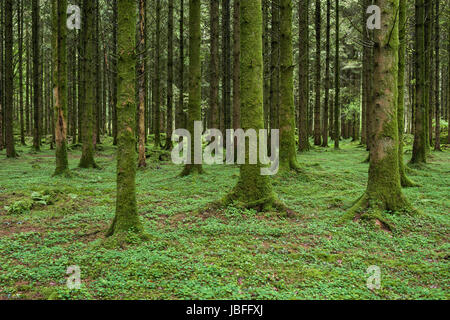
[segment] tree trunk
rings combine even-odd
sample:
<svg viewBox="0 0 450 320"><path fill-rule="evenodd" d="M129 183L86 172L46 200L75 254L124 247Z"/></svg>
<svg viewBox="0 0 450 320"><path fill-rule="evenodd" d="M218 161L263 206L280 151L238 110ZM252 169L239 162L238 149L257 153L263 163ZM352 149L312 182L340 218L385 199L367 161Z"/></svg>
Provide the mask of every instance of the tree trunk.
<svg viewBox="0 0 450 320"><path fill-rule="evenodd" d="M96 168L97 166L94 160L94 112L96 89L93 84L95 80L95 44L94 37L95 29L96 9L95 1L89 0L84 0L83 4L84 14L84 24L82 30L83 34L84 50L83 48L84 57L83 61L84 67L84 91L85 89L82 117L82 143L83 141L82 153L79 165L80 168Z"/></svg>
<svg viewBox="0 0 450 320"><path fill-rule="evenodd" d="M405 71L406 38L406 0L399 0L399 40L398 63L398 135L399 145L398 149L399 171L401 186L406 187L410 187L415 185L406 175L403 159L404 152L403 151L404 116L404 111Z"/></svg>
<svg viewBox="0 0 450 320"><path fill-rule="evenodd" d="M399 23L396 16L400 0L376 0L375 4L381 8L381 19L385 27L375 31L374 43L374 98L375 96L373 115L377 121L373 129L373 139L370 151L370 158L369 175L367 189L365 193L350 210L351 219L361 211L373 219L377 219L386 224L382 216L385 210L395 211L411 209L401 190L399 171L398 150L398 120L397 115L398 93L398 52L399 38L398 27Z"/></svg>
<svg viewBox="0 0 450 320"><path fill-rule="evenodd" d="M231 120L231 55L230 34L231 30L230 25L230 0L222 0L222 101L223 123L223 129L229 129L232 127Z"/></svg>
<svg viewBox="0 0 450 320"><path fill-rule="evenodd" d="M173 17L174 5L173 0L169 0L168 25L168 62L167 66L168 70L167 81L167 115L166 136L165 149L168 150L172 149L172 142L173 120L173 65Z"/></svg>
<svg viewBox="0 0 450 320"><path fill-rule="evenodd" d="M179 75L178 74L179 80L179 96L176 113L176 126L175 124L176 129L181 128L186 128L186 119L184 109L184 0L180 0L179 25Z"/></svg>
<svg viewBox="0 0 450 320"><path fill-rule="evenodd" d="M439 40L440 36L439 15L439 0L435 1L435 50L436 55L435 56L435 75L434 73L435 81L435 86L434 90L435 96L435 140L434 151L441 151L440 142L440 103L439 98L440 84L439 79L440 69Z"/></svg>
<svg viewBox="0 0 450 320"><path fill-rule="evenodd" d="M260 0L247 0L241 2L241 81L241 119L243 128L252 128L257 131L264 128L263 107L263 66L262 43L262 9ZM258 210L270 209L275 202L275 195L272 190L269 176L261 175L260 170L261 164L244 164L240 166L240 177L238 183L230 194L225 198L225 203L230 203L236 201L247 207L255 208ZM248 159L248 150L246 150L246 159Z"/></svg>
<svg viewBox="0 0 450 320"><path fill-rule="evenodd" d="M299 66L298 70L299 74L298 76L299 80L299 120L298 124L299 136L299 152L308 151L310 147L308 136L308 117L309 95L309 0L299 0L299 5L298 9L299 15Z"/></svg>
<svg viewBox="0 0 450 320"><path fill-rule="evenodd" d="M128 232L134 232L142 234L143 230L137 211L135 178L136 174L136 156L135 145L136 141L135 130L136 119L135 90L135 54L136 0L118 0L118 50L119 54L118 59L119 100L117 105L118 127L117 173L117 189L116 210L115 217L107 234L109 236L120 236L127 237Z"/></svg>
<svg viewBox="0 0 450 320"><path fill-rule="evenodd" d="M335 90L334 113L334 149L339 149L340 131L340 104L339 106L340 100L340 72L339 49L339 22L340 24L339 17L339 0L335 0L335 15L336 13L335 22L335 30L336 28L335 35Z"/></svg>
<svg viewBox="0 0 450 320"><path fill-rule="evenodd" d="M280 0L280 67L281 71L280 92L280 106L279 111L280 133L280 168L283 170L298 170L299 167L296 156L295 137L295 118L293 88L293 57L292 34L292 0Z"/></svg>
<svg viewBox="0 0 450 320"><path fill-rule="evenodd" d="M210 51L210 97L210 128L219 128L219 116L218 112L219 106L219 79L220 75L219 64L219 1L215 0L210 0Z"/></svg>
<svg viewBox="0 0 450 320"><path fill-rule="evenodd" d="M240 128L240 6L241 0L234 0L233 10L233 127L236 131L236 129Z"/></svg>
<svg viewBox="0 0 450 320"><path fill-rule="evenodd" d="M189 0L189 82L189 94L188 117L188 129L192 137L194 137L194 121L201 121L201 59L200 55L201 43L200 16L201 17L201 0ZM203 173L203 169L201 164L194 164L194 143L191 143L191 164L186 164L180 176L190 175L192 173Z"/></svg>
<svg viewBox="0 0 450 320"><path fill-rule="evenodd" d="M66 25L67 17L67 0L52 0L52 42L53 64L53 101L56 117L54 117L55 125L56 159L56 166L54 175L60 175L68 172L67 141L67 52L67 48L66 44L67 38L67 29Z"/></svg>
<svg viewBox="0 0 450 320"><path fill-rule="evenodd" d="M280 94L279 90L280 84L280 72L279 57L280 53L279 38L279 12L280 0L272 0L272 10L271 51L271 71L270 94L270 129L279 129L279 118Z"/></svg>
<svg viewBox="0 0 450 320"><path fill-rule="evenodd" d="M145 53L146 49L145 44L146 10L146 0L139 0L139 36L138 53L139 51L138 60L138 94L139 98L138 100L139 104L138 109L138 134L139 138L138 157L138 167L146 167L145 137L146 134L145 129L145 97L146 93L145 89L145 79L146 73L145 62L146 57Z"/></svg>
<svg viewBox="0 0 450 320"><path fill-rule="evenodd" d="M316 0L315 5L315 32L316 44L315 67L315 79L314 83L315 89L315 94L314 117L314 145L319 146L321 145L321 130L320 126L321 118L321 89L320 77L321 75L321 11L320 0Z"/></svg>
<svg viewBox="0 0 450 320"><path fill-rule="evenodd" d="M39 0L32 0L32 17L33 57L33 98L34 120L33 145L33 149L36 151L40 151L40 113L41 77L39 67L40 69L40 15L39 11L40 5Z"/></svg>
<svg viewBox="0 0 450 320"><path fill-rule="evenodd" d="M20 124L20 130L21 144L26 146L25 139L24 117L23 86L23 10L23 0L18 0L16 6L17 4L18 22L18 53L19 83L19 102Z"/></svg>
<svg viewBox="0 0 450 320"><path fill-rule="evenodd" d="M13 0L6 0L4 5L5 11L5 82L5 116L6 150L6 155L8 158L12 158L16 157L13 129L13 101L14 95L13 52Z"/></svg>
<svg viewBox="0 0 450 320"><path fill-rule="evenodd" d="M416 0L415 3L415 69L416 80L415 97L415 132L412 157L411 162L414 163L425 163L426 161L427 147L426 120L427 122L425 100L425 57L424 53L425 49L424 36L424 0Z"/></svg>
<svg viewBox="0 0 450 320"><path fill-rule="evenodd" d="M327 16L326 39L326 56L325 87L325 97L323 113L322 139L322 147L328 147L328 118L329 100L330 78L330 27L331 5L331 0L327 0Z"/></svg>

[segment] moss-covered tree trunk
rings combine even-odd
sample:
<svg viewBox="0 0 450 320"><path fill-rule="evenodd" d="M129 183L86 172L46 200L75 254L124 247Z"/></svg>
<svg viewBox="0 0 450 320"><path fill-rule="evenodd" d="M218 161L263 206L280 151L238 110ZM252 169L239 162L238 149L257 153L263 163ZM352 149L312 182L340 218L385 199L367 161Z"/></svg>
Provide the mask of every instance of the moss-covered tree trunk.
<svg viewBox="0 0 450 320"><path fill-rule="evenodd" d="M316 0L315 5L315 37L316 41L315 64L314 84L315 92L314 117L314 145L319 146L321 145L321 84L320 80L321 76L321 5L320 0Z"/></svg>
<svg viewBox="0 0 450 320"><path fill-rule="evenodd" d="M139 98L138 115L138 135L139 139L138 144L138 167L142 168L147 166L146 165L145 138L146 138L145 121L145 105L146 89L145 85L146 69L146 54L145 41L146 33L145 35L146 21L146 0L139 0L139 42L138 46L139 50L138 66L139 64L138 75L138 94Z"/></svg>
<svg viewBox="0 0 450 320"><path fill-rule="evenodd" d="M96 168L97 166L94 160L94 120L95 122L94 112L96 89L94 84L95 78L95 47L96 45L94 39L96 12L96 6L95 1L89 0L84 0L83 5L83 27L82 31L84 39L84 57L83 61L84 65L84 91L85 89L82 117L82 143L83 141L82 153L79 165L80 168Z"/></svg>
<svg viewBox="0 0 450 320"><path fill-rule="evenodd" d="M233 127L236 131L236 129L240 128L240 6L241 0L233 0L233 72L232 76L233 82Z"/></svg>
<svg viewBox="0 0 450 320"><path fill-rule="evenodd" d="M334 149L339 149L340 135L340 104L339 106L340 100L340 71L339 50L340 46L339 37L340 36L339 25L340 21L339 16L339 0L335 0L335 67L335 89L334 112Z"/></svg>
<svg viewBox="0 0 450 320"><path fill-rule="evenodd" d="M154 74L155 78L153 83L154 89L153 94L154 92L153 100L154 98L154 133L155 135L154 144L156 148L159 148L161 144L161 138L160 134L161 124L161 116L160 99L161 95L160 90L161 77L160 72L160 53L161 21L161 0L156 0L156 26L155 37L156 39L154 48L155 48L154 55L154 65L155 63Z"/></svg>
<svg viewBox="0 0 450 320"><path fill-rule="evenodd" d="M294 70L293 59L292 32L292 0L280 0L280 69L281 73L280 90L280 107L279 111L280 133L280 167L283 171L292 169L297 170L299 167L296 156L295 135L295 115L294 106L293 83L293 68Z"/></svg>
<svg viewBox="0 0 450 320"><path fill-rule="evenodd" d="M189 93L188 116L188 129L192 137L194 137L194 121L201 121L201 56L200 58L201 40L200 20L201 12L201 4L200 0L189 0ZM202 164L194 164L194 143L191 143L191 164L186 164L181 174L183 177L192 173L203 173Z"/></svg>
<svg viewBox="0 0 450 320"><path fill-rule="evenodd" d="M399 170L401 185L404 187L410 187L414 185L414 184L406 175L403 158L403 143L404 121L404 98L405 70L406 41L406 0L399 0L399 32L398 73L398 135L399 145L398 150Z"/></svg>
<svg viewBox="0 0 450 320"><path fill-rule="evenodd" d="M416 83L415 84L415 127L413 149L411 163L426 163L427 146L426 141L427 137L426 132L426 120L425 93L425 86L424 82L425 72L425 57L424 53L425 49L424 36L424 0L416 0L415 5L415 46L414 55Z"/></svg>
<svg viewBox="0 0 450 320"><path fill-rule="evenodd" d="M375 4L381 8L381 30L375 30L374 45L374 98L375 96L373 115L377 121L374 125L372 145L370 149L370 158L369 175L367 189L365 193L350 210L351 217L360 211L365 213L368 208L375 210L367 212L373 212L377 219L383 221L381 214L386 210L397 211L411 209L403 194L400 183L398 153L398 120L397 115L398 93L398 48L399 44L398 21L396 14L399 7L399 0L376 0Z"/></svg>
<svg viewBox="0 0 450 320"><path fill-rule="evenodd" d="M309 0L299 0L298 12L299 12L299 66L298 70L299 84L299 97L298 101L299 107L299 119L298 123L299 141L299 152L308 151L310 147L308 136L308 117L309 95Z"/></svg>
<svg viewBox="0 0 450 320"><path fill-rule="evenodd" d="M210 68L209 72L210 94L209 109L210 115L209 122L211 128L219 128L219 116L218 112L219 108L219 76L220 78L219 64L219 1L215 0L210 0Z"/></svg>
<svg viewBox="0 0 450 320"><path fill-rule="evenodd" d="M436 54L435 59L435 70L434 74L435 84L434 92L435 96L435 138L434 151L441 151L440 140L440 113L441 111L439 98L440 86L439 78L440 70L440 56L439 52L440 48L440 31L439 12L440 8L439 1L435 1L435 12L434 14L435 20L434 24L435 32L434 36L435 40L435 50Z"/></svg>
<svg viewBox="0 0 450 320"><path fill-rule="evenodd" d="M262 43L262 9L260 0L247 0L241 2L241 111L241 125L244 130L253 129L257 131L264 128L263 107L263 66ZM268 209L276 202L270 181L268 176L262 175L260 171L261 164L248 164L249 158L248 148L246 148L246 164L240 165L240 177L238 183L225 200L226 203L232 203L236 201L242 206L254 208L258 210L263 210Z"/></svg>
<svg viewBox="0 0 450 320"><path fill-rule="evenodd" d="M34 122L33 135L33 147L34 151L40 151L40 98L41 95L40 62L40 0L32 0L32 36L33 58L33 118Z"/></svg>
<svg viewBox="0 0 450 320"><path fill-rule="evenodd" d="M6 149L6 154L8 158L12 158L16 157L13 129L13 99L14 95L13 60L13 0L6 0L5 5L5 76L5 127Z"/></svg>
<svg viewBox="0 0 450 320"><path fill-rule="evenodd" d="M174 4L174 0L169 0L168 21L168 35L167 39L168 43L167 70L167 117L166 134L165 149L168 150L172 149L172 142L173 120L173 78L174 74L173 67L173 38Z"/></svg>
<svg viewBox="0 0 450 320"><path fill-rule="evenodd" d="M135 52L136 4L136 0L118 0L118 86L118 102L117 106L118 126L117 174L117 187L116 210L115 217L107 234L109 236L131 231L141 233L143 230L137 211L135 178L136 174L136 163L137 157L135 148L136 138L135 134L136 118L135 91Z"/></svg>
<svg viewBox="0 0 450 320"><path fill-rule="evenodd" d="M280 22L279 18L280 10L280 0L272 0L272 5L271 12L272 16L271 27L271 67L270 74L271 72L270 85L270 129L279 129L279 117L280 95L280 63L279 58L280 54L279 33Z"/></svg>
<svg viewBox="0 0 450 320"><path fill-rule="evenodd" d="M67 17L67 0L52 0L52 43L53 65L53 102L55 113L54 119L55 123L56 160L56 166L54 174L59 175L67 173L68 169L67 146L67 59L67 48L66 44L67 38L67 29L66 25Z"/></svg>
<svg viewBox="0 0 450 320"><path fill-rule="evenodd" d="M330 85L330 29L331 7L331 0L327 0L327 9L326 14L327 18L326 31L326 60L325 69L326 67L325 76L325 96L323 112L322 138L322 147L328 147L328 131L329 133L328 124L329 105Z"/></svg>
<svg viewBox="0 0 450 320"><path fill-rule="evenodd" d="M175 127L176 129L181 128L185 128L186 124L186 118L184 110L184 0L180 0L179 21L179 67L178 78L179 84L178 86L179 90L178 103L176 107Z"/></svg>

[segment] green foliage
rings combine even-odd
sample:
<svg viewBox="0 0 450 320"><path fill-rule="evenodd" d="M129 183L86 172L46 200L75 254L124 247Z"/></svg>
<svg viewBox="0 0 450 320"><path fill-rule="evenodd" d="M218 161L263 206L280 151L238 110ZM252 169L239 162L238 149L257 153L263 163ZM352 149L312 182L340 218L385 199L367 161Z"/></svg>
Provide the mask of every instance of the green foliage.
<svg viewBox="0 0 450 320"><path fill-rule="evenodd" d="M0 169L0 203L10 206L17 201L28 201L34 204L27 214L10 214L0 207L0 299L449 299L448 238L450 202L448 196L450 162L449 151L433 152L429 162L422 170L408 169L408 175L423 187L404 189L404 193L422 215L384 214L396 228L393 232L384 231L370 219L338 225L339 220L366 186L368 164L363 162L368 154L356 142L342 141L340 150L318 148L300 155L297 159L306 166L302 174L277 176L271 178L274 190L285 204L298 214L292 217L281 216L273 212L258 213L254 210L234 207L204 210L208 204L225 196L239 178L239 167L222 165L205 166L206 174L178 178L180 167L165 162L137 173L137 201L140 218L150 241L143 241L132 234L119 246L105 246L105 233L114 214L115 200L115 148L106 143L96 157L103 170L88 169L72 171L73 177L69 179L51 177L54 167L53 151L45 150L37 154L30 154L27 149L17 146L21 158L3 160ZM371 264L381 267L382 289L370 291L366 286L366 270ZM66 288L67 266L80 265L82 285L80 291ZM37 192L36 199L51 195L55 205L40 205L31 199L31 192ZM81 150L69 151L69 166L74 169L77 165ZM37 162L41 168L32 169Z"/></svg>

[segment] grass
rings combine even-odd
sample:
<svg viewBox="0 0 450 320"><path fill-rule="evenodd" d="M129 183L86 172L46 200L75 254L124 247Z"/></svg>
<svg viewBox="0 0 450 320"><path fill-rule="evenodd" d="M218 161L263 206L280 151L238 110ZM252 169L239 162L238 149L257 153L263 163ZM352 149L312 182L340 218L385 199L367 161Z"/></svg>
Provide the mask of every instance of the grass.
<svg viewBox="0 0 450 320"><path fill-rule="evenodd" d="M344 141L341 150L318 148L297 157L304 168L302 173L273 178L274 189L282 200L298 214L290 217L269 212L263 214L231 207L219 211L203 210L207 204L224 196L236 183L239 172L237 166L205 166L206 175L181 178L177 176L183 168L167 162L150 163L147 169L138 171L137 182L139 212L145 228L153 241L135 243L122 248L108 248L102 245L102 239L114 215L115 199L115 149L108 140L97 153L96 160L102 170L73 169L71 178L52 178L55 157L46 145L41 153L31 153L29 148L19 147L20 159L5 159L5 151L0 152L0 299L450 299L449 245L450 171L449 151L433 153L425 167L408 169L408 175L422 187L403 190L411 203L420 210L421 215L390 214L390 222L396 227L393 232L386 232L373 223L364 220L339 224L340 218L365 189L368 168L366 151L355 143ZM381 288L370 290L366 287L367 267L378 265L381 271ZM68 289L66 269L77 264L81 270L81 290ZM69 158L71 168L76 168L80 157L80 150L71 150Z"/></svg>

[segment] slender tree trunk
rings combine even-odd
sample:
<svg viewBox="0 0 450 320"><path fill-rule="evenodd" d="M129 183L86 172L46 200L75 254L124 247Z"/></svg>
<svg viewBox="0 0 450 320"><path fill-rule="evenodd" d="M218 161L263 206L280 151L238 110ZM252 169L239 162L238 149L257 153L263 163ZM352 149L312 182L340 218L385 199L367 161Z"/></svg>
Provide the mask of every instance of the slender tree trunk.
<svg viewBox="0 0 450 320"><path fill-rule="evenodd" d="M18 53L19 83L19 102L20 124L20 130L21 144L26 146L25 139L24 116L23 88L23 0L18 0L16 6L17 4L18 26Z"/></svg>
<svg viewBox="0 0 450 320"><path fill-rule="evenodd" d="M440 47L439 42L440 35L439 16L439 0L435 1L435 54L436 52L435 61L435 89L434 87L435 93L435 140L434 151L441 151L440 142L440 103L439 99L440 85L439 79L440 69L440 58L439 51Z"/></svg>
<svg viewBox="0 0 450 320"><path fill-rule="evenodd" d="M295 115L294 106L293 83L293 71L294 67L293 60L292 31L292 0L280 0L280 67L281 71L280 92L281 101L279 111L280 133L280 168L283 170L298 170L299 167L296 156L295 137Z"/></svg>
<svg viewBox="0 0 450 320"><path fill-rule="evenodd" d="M398 149L399 171L401 186L406 187L410 187L415 185L406 175L403 159L403 144L404 122L404 111L405 71L406 40L406 0L399 0L399 36L398 67L398 135L399 145Z"/></svg>
<svg viewBox="0 0 450 320"><path fill-rule="evenodd" d="M189 0L189 94L188 117L188 129L192 137L194 137L194 121L201 121L201 59L200 55L201 43L200 16L201 17L201 0ZM191 164L186 164L181 174L183 176L189 175L192 173L203 173L203 169L201 164L193 164L194 152L194 143L191 143Z"/></svg>
<svg viewBox="0 0 450 320"><path fill-rule="evenodd" d="M326 39L326 64L325 69L326 67L325 74L325 97L323 113L322 139L322 147L328 147L328 118L329 100L330 78L330 27L331 5L331 0L327 0L327 16Z"/></svg>
<svg viewBox="0 0 450 320"><path fill-rule="evenodd" d="M60 175L68 171L67 142L67 53L67 48L66 44L67 38L67 29L66 25L67 17L67 0L52 0L52 42L53 64L53 101L56 117L54 117L55 122L56 164L54 175Z"/></svg>
<svg viewBox="0 0 450 320"><path fill-rule="evenodd" d="M314 117L314 145L321 145L321 111L321 85L320 81L321 71L321 9L320 0L316 0L315 5L315 32L316 44L315 67L315 80L314 84L315 88L315 94Z"/></svg>
<svg viewBox="0 0 450 320"><path fill-rule="evenodd" d="M112 34L113 39L112 48L112 57L111 61L112 69L112 101L113 117L112 121L113 141L113 145L117 145L117 136L118 132L117 123L118 120L117 115L118 91L118 64L117 60L118 54L118 47L117 49L118 37L117 27L118 21L118 5L117 0L113 0L113 23L112 30L113 36Z"/></svg>
<svg viewBox="0 0 450 320"><path fill-rule="evenodd" d="M413 146L413 150L411 162L414 163L426 163L427 145L426 123L427 117L426 117L425 94L425 57L424 53L425 49L424 36L424 0L416 0L415 3L415 71L416 78L415 99L415 134Z"/></svg>
<svg viewBox="0 0 450 320"><path fill-rule="evenodd" d="M4 26L4 0L0 4L0 151L4 149L4 121L4 112L5 106L4 102L5 98L4 85L4 62L3 58L4 58L3 52Z"/></svg>
<svg viewBox="0 0 450 320"><path fill-rule="evenodd" d="M269 26L270 28L269 17L269 0L262 0L263 20L263 57L264 79L264 124L266 129L269 129L270 117L270 83L271 76L270 61L271 57L270 50L270 33Z"/></svg>
<svg viewBox="0 0 450 320"><path fill-rule="evenodd" d="M96 93L96 89L93 84L95 80L95 42L94 40L96 12L96 6L95 1L89 0L84 0L83 4L84 14L83 37L84 47L83 52L85 56L83 60L84 66L84 91L85 89L82 117L82 143L83 141L82 153L79 165L80 168L96 168L97 166L94 160L94 108L96 103L95 99Z"/></svg>
<svg viewBox="0 0 450 320"><path fill-rule="evenodd" d="M222 101L223 121L224 129L229 129L232 127L231 118L231 55L230 32L231 34L230 21L231 16L230 11L230 0L222 0Z"/></svg>
<svg viewBox="0 0 450 320"><path fill-rule="evenodd" d="M40 12L39 14L40 0L32 0L32 22L33 30L32 34L33 40L33 98L34 120L33 148L36 151L40 151L40 109L41 81L39 67L40 69Z"/></svg>
<svg viewBox="0 0 450 320"><path fill-rule="evenodd" d="M280 59L279 30L280 21L279 20L279 14L280 0L272 0L272 12L271 49L271 71L270 94L270 129L279 129L279 119L280 93L279 89L280 85L280 65L279 63Z"/></svg>
<svg viewBox="0 0 450 320"><path fill-rule="evenodd" d="M179 96L176 113L176 129L181 128L185 128L186 124L186 119L184 109L184 0L180 0L179 25L179 75L178 74L179 80Z"/></svg>
<svg viewBox="0 0 450 320"><path fill-rule="evenodd" d="M299 136L299 152L308 151L310 147L308 136L308 126L309 92L309 17L309 0L299 0L299 5L298 9L299 15L299 66L298 70L299 74L299 120L298 124Z"/></svg>
<svg viewBox="0 0 450 320"><path fill-rule="evenodd" d="M13 100L14 96L13 69L13 0L6 0L4 5L5 11L5 82L5 108L6 154L7 158L12 158L16 157L13 129Z"/></svg>
<svg viewBox="0 0 450 320"><path fill-rule="evenodd" d="M155 44L155 55L154 60L155 64L154 73L155 71L154 94L154 103L155 101L154 110L154 128L155 138L154 143L155 147L159 148L161 144L160 136L161 122L160 97L161 96L160 89L160 83L161 79L160 70L160 36L161 32L160 29L161 7L161 0L156 0L156 31L155 35L156 39Z"/></svg>
<svg viewBox="0 0 450 320"><path fill-rule="evenodd" d="M167 66L168 70L167 81L167 115L166 136L165 149L168 150L172 149L172 142L173 120L173 78L174 74L173 67L173 18L174 5L173 0L169 0L168 25L168 62Z"/></svg>
<svg viewBox="0 0 450 320"><path fill-rule="evenodd" d="M138 109L138 134L139 138L138 157L138 167L146 167L145 137L146 134L145 129L145 83L146 70L145 65L145 42L146 8L146 0L139 0L139 36L138 53L139 51L138 60L138 100L139 104Z"/></svg>
<svg viewBox="0 0 450 320"><path fill-rule="evenodd" d="M210 51L210 97L210 128L219 128L219 116L218 112L219 106L219 79L220 75L219 64L219 1L215 0L210 0Z"/></svg>
<svg viewBox="0 0 450 320"><path fill-rule="evenodd" d="M339 43L339 0L335 0L335 33L335 90L334 113L334 148L339 150L340 132L340 73L339 48L340 44Z"/></svg>
<svg viewBox="0 0 450 320"><path fill-rule="evenodd" d="M135 145L136 141L135 128L136 121L135 88L134 78L135 78L135 54L136 0L118 0L118 49L119 55L118 59L119 99L117 106L118 124L117 176L117 189L116 210L115 217L107 234L109 236L113 236L127 237L128 232L143 233L143 227L139 219L137 211L135 178L136 174L136 156Z"/></svg>
<svg viewBox="0 0 450 320"><path fill-rule="evenodd" d="M236 129L240 128L240 6L241 0L233 0L233 50L233 127L236 131Z"/></svg>

